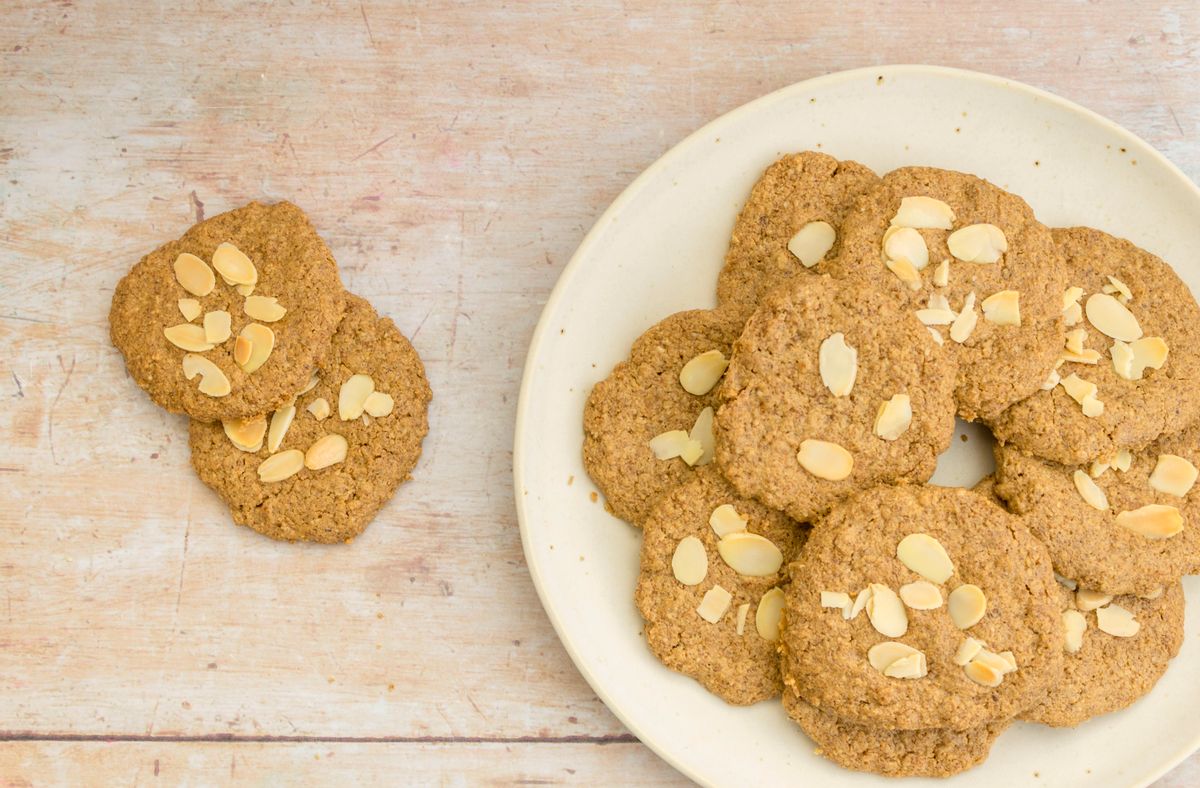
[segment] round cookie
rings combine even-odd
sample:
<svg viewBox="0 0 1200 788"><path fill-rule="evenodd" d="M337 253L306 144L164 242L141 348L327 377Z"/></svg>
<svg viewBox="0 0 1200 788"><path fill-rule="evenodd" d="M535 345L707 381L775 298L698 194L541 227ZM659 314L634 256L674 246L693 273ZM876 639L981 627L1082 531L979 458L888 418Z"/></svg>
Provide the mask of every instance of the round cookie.
<svg viewBox="0 0 1200 788"><path fill-rule="evenodd" d="M1200 468L1200 424L1177 434L1165 436L1132 457L1127 471L1108 469L1092 481L1105 496L1108 508L1100 511L1085 501L1075 481L1076 470L1088 478L1091 467L1064 466L1036 458L1010 446L996 446L996 490L1014 512L1021 514L1031 531L1048 546L1056 571L1088 588L1106 593L1145 595L1186 575L1200 572L1200 486L1192 486L1183 498L1155 489L1149 485L1161 455L1174 455ZM1182 519L1182 530L1166 538L1151 538L1116 523L1117 515L1149 505L1176 507Z"/></svg>
<svg viewBox="0 0 1200 788"><path fill-rule="evenodd" d="M830 713L816 708L789 690L783 693L784 710L818 746L817 754L844 768L875 773L891 777L921 776L930 777L947 777L967 770L981 763L986 759L995 740L1010 724L1011 720L1004 720L961 731L935 728L899 731L849 722Z"/></svg>
<svg viewBox="0 0 1200 788"><path fill-rule="evenodd" d="M1064 636L1055 581L1047 552L1018 519L976 493L964 489L903 485L873 488L849 499L816 524L798 560L791 565L780 648L785 685L814 706L851 722L897 730L944 728L961 731L1009 718L1036 702L1060 671ZM923 578L898 557L901 540L917 533L937 541L949 557L951 574L930 577L943 603L935 609L909 609L894 596ZM981 666L960 666L954 659L968 637L984 642L994 657L1011 651L1017 668L999 677L999 685L987 686L970 678ZM922 652L927 672L916 679L888 676L869 661L872 647L891 640ZM982 617L961 630L950 614L971 589L958 590L967 584L981 588L986 604ZM870 606L847 619L853 608L831 607L823 592L845 594L856 602L861 589L870 589ZM882 669L890 669L891 661L879 660ZM872 583L890 588L890 596ZM897 606L906 613L898 622Z"/></svg>
<svg viewBox="0 0 1200 788"><path fill-rule="evenodd" d="M195 224L178 240L167 243L142 258L116 286L109 317L111 338L124 357L131 376L157 404L171 412L182 412L202 421L252 417L280 406L305 384L327 348L345 309L345 293L332 255L300 209L287 201L269 205L255 202ZM276 299L287 313L273 321L252 318L244 311L248 300L212 268L214 250L228 242L249 257L258 277L251 295ZM209 312L228 312L231 328L227 337L205 351L189 352L168 340L163 330L186 324L199 328ZM261 366L249 373L235 360L235 346L240 332L251 323L259 323L257 331L273 333L273 349ZM199 390L208 377L186 378L183 361L189 355L215 364L228 382L229 393L216 397ZM205 296L187 291L174 273L176 261L184 253L200 258L190 261L216 283ZM189 321L182 312L180 299L197 300L201 314Z"/></svg>
<svg viewBox="0 0 1200 788"><path fill-rule="evenodd" d="M786 155L768 167L754 186L736 221L726 256L717 284L718 302L749 314L763 295L801 272L823 270L823 261L835 258L839 245L836 235L853 200L878 182L878 177L868 168L854 161L841 161L820 152L807 151ZM835 234L832 244L821 261L807 267L787 246L801 229L814 222L823 222L831 226ZM817 242L818 248L824 245L823 239Z"/></svg>
<svg viewBox="0 0 1200 788"><path fill-rule="evenodd" d="M717 350L727 359L733 342L741 332L743 320L729 310L693 310L673 314L650 328L634 342L628 359L616 365L608 377L595 385L585 405L583 459L588 474L604 495L607 510L640 528L657 499L691 477L695 469L680 457L658 460L649 443L657 436L669 431L691 431L703 410L718 406L716 386L700 396L687 392L680 382L680 372L695 356ZM696 465L707 462L710 458L701 458Z"/></svg>
<svg viewBox="0 0 1200 788"><path fill-rule="evenodd" d="M919 322L879 289L866 286L851 288L824 275L803 276L767 295L736 343L720 392L723 402L716 419L716 462L736 489L802 521L821 513L852 492L880 482L929 479L939 453L949 445L954 427L953 362ZM837 335L856 352L856 372L848 395L835 396L822 378L820 357L838 345ZM908 396L912 423L896 439L886 440L874 430L881 407L895 396ZM833 442L851 457L850 475L840 479L821 465L803 464L800 453Z"/></svg>
<svg viewBox="0 0 1200 788"><path fill-rule="evenodd" d="M431 395L421 362L415 350L390 319L378 316L367 300L347 294L347 311L316 373L317 384L294 398L295 416L274 453L269 451L270 432L257 451L243 451L233 444L222 423L190 422L191 461L200 478L229 505L234 521L274 539L331 543L346 541L361 533L402 482L409 479L420 455L422 441L428 430L427 411ZM291 451L306 452L318 441L336 434L348 443L344 461L316 470L305 467L282 481L262 481L259 473L265 460ZM371 377L375 392L393 398L391 413L375 417L365 414L345 421L340 418L339 401L343 385L357 374ZM383 397L366 403L367 411L383 414L387 404ZM322 418L321 400L326 404L328 415Z"/></svg>
<svg viewBox="0 0 1200 788"><path fill-rule="evenodd" d="M1056 373L1061 379L1073 375L1097 387L1096 398L1103 402L1103 412L1090 418L1062 384L1036 392L999 415L990 425L997 439L1056 462L1073 465L1109 455L1122 448L1140 449L1164 433L1175 431L1200 419L1200 346L1195 329L1200 323L1200 310L1186 285L1164 261L1127 241L1090 228L1080 227L1052 230L1068 267L1067 286L1082 288L1078 311L1095 295L1125 297L1108 277L1115 277L1133 295L1126 305L1146 338L1162 338L1168 347L1165 362L1159 369L1145 368L1142 379L1130 380L1118 374L1112 356L1115 341L1097 329L1086 315L1076 315L1068 331L1084 331L1084 349L1096 352L1098 364L1065 361Z"/></svg>
<svg viewBox="0 0 1200 788"><path fill-rule="evenodd" d="M959 364L955 392L958 414L968 421L996 417L1009 405L1036 392L1056 362L1064 340L1060 295L1066 286L1066 271L1048 229L1037 221L1028 205L1020 198L972 175L925 167L895 169L883 177L879 185L860 198L843 222L841 252L828 268L833 275L861 281L882 282L890 294L912 312L930 307L932 299L945 298L950 312L960 313L973 292L975 324L967 334L968 317L957 331L950 325L933 325ZM934 223L897 215L905 197L929 197L944 202L954 211L950 229L915 227L928 253L928 265L918 272L921 284L914 290L887 267L882 242L897 217L901 227ZM952 233L975 224L992 224L1003 232L1008 247L995 263L965 262L954 257L947 242ZM1019 326L1002 322L997 309L991 318L983 308L984 300L1003 291L1017 291ZM947 285L937 286L939 267L947 260ZM909 251L909 257L916 257L920 251Z"/></svg>
<svg viewBox="0 0 1200 788"><path fill-rule="evenodd" d="M1097 625L1097 613L1080 611L1086 622L1082 645L1076 653L1065 653L1062 678L1052 683L1045 700L1019 715L1021 719L1058 727L1073 727L1091 718L1125 708L1151 691L1181 647L1184 633L1184 596L1181 584L1177 582L1167 587L1158 598L1151 600L1130 596L1116 597L1111 603L1131 612L1140 626L1132 637L1117 637L1100 630ZM1063 610L1078 609L1074 594L1065 587L1060 589Z"/></svg>
<svg viewBox="0 0 1200 788"><path fill-rule="evenodd" d="M689 479L659 501L644 524L640 576L634 600L646 623L645 634L650 649L665 666L696 679L707 689L732 704L746 705L779 695L782 686L775 639L764 639L756 625L760 601L765 593L784 584L787 563L795 557L804 541L806 529L779 512L771 510L757 502L739 497L712 465L701 468ZM769 539L783 556L781 567L767 575L750 576L739 573L722 558L720 539L710 522L714 510L729 504L746 522L745 531ZM680 542L693 536L702 545L707 568L699 582L687 586L676 577L673 564ZM731 595L728 608L714 624L697 612L707 593L717 585ZM744 620L740 615L741 606L748 608ZM727 546L741 538L735 534ZM739 619L744 628L738 633Z"/></svg>

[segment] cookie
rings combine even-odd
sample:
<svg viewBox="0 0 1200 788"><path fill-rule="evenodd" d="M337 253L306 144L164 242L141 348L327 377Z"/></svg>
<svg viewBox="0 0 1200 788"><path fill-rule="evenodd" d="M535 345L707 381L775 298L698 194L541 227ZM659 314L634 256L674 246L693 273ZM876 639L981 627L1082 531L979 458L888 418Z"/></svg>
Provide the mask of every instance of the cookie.
<svg viewBox="0 0 1200 788"><path fill-rule="evenodd" d="M362 532L416 465L428 427L427 414L431 393L419 355L390 319L379 316L365 299L347 294L347 310L316 373L315 385L293 395L294 401L269 416L238 423L192 421L190 431L192 463L200 478L227 503L236 522L274 539L331 543L347 541Z"/></svg>
<svg viewBox="0 0 1200 788"><path fill-rule="evenodd" d="M1008 406L1036 392L1045 381L1064 344L1061 295L1066 285L1066 270L1048 229L1037 221L1028 205L1021 199L973 175L925 167L909 167L892 171L857 201L843 223L841 251L828 267L833 275L858 281L881 282L893 298L918 315L945 343L948 353L959 362L955 393L959 415L970 421L996 417Z"/></svg>
<svg viewBox="0 0 1200 788"><path fill-rule="evenodd" d="M845 768L893 777L917 776L945 777L960 773L984 762L995 739L1011 724L1008 719L960 731L936 728L904 731L897 731L850 722L814 707L789 690L783 693L784 710L817 745L817 754Z"/></svg>
<svg viewBox="0 0 1200 788"><path fill-rule="evenodd" d="M720 393L724 401L716 418L716 462L736 489L804 522L853 492L879 482L929 479L939 453L949 445L954 427L954 363L917 320L881 290L867 286L851 288L824 275L803 276L766 296L735 345Z"/></svg>
<svg viewBox="0 0 1200 788"><path fill-rule="evenodd" d="M1200 419L1200 344L1197 333L1200 311L1189 289L1164 261L1127 241L1090 228L1078 227L1052 231L1068 267L1067 286L1076 289L1065 297L1072 349L1045 387L1000 414L990 425L997 439L1062 464L1076 464L1108 456L1122 448L1140 449L1164 433L1177 431ZM1085 406L1081 395L1091 391L1102 406Z"/></svg>
<svg viewBox="0 0 1200 788"><path fill-rule="evenodd" d="M1125 708L1151 691L1181 647L1184 633L1184 596L1181 584L1177 582L1168 586L1154 600L1122 595L1108 600L1085 596L1079 598L1066 587L1059 588L1064 621L1074 618L1071 628L1078 634L1068 636L1062 676L1052 684L1046 697L1038 704L1019 715L1021 719L1058 727L1073 727L1091 718ZM1097 607L1101 601L1111 614L1111 606L1132 614L1137 627L1114 626ZM1100 615L1104 615L1106 632L1098 626Z"/></svg>
<svg viewBox="0 0 1200 788"><path fill-rule="evenodd" d="M170 241L142 258L116 286L110 313L110 338L123 355L130 374L160 407L204 421L250 417L278 408L306 383L328 346L345 308L345 294L332 255L300 209L287 201L268 205L255 202L198 223L176 241ZM254 282L252 287L237 288L236 281Z"/></svg>
<svg viewBox="0 0 1200 788"><path fill-rule="evenodd" d="M1010 718L1040 699L1061 669L1064 632L1049 554L1018 519L976 493L964 489L904 485L873 488L849 499L816 523L798 560L790 566L780 650L785 685L819 709L855 723L895 730L942 728L961 731Z"/></svg>
<svg viewBox="0 0 1200 788"><path fill-rule="evenodd" d="M653 654L669 668L697 679L705 688L732 704L746 705L779 695L782 686L776 649L779 604L786 566L802 546L807 528L755 501L740 497L710 464L661 499L644 523L640 573L635 599L645 623L646 640Z"/></svg>
<svg viewBox="0 0 1200 788"><path fill-rule="evenodd" d="M763 295L802 272L822 270L824 260L833 259L839 249L838 234L843 218L855 198L877 183L879 179L869 168L852 161L841 161L822 153L807 151L784 156L770 166L756 183L737 219L717 285L718 302L748 315Z"/></svg>
<svg viewBox="0 0 1200 788"><path fill-rule="evenodd" d="M615 515L640 527L659 498L692 476L695 468L711 461L711 448L689 462L670 451L660 449L661 460L650 444L659 435L681 431L691 434L705 409L717 407L716 383L742 326L742 319L727 310L694 310L673 314L646 331L634 342L628 359L618 364L608 377L594 386L584 410L583 463L589 475L605 497L606 508ZM687 391L680 378L688 366L688 386L698 394ZM710 430L702 422L700 430L708 443ZM689 363L703 354L709 354L689 367Z"/></svg>
<svg viewBox="0 0 1200 788"><path fill-rule="evenodd" d="M996 446L996 492L1014 512L1021 514L1031 531L1048 546L1056 571L1088 588L1106 593L1145 595L1186 575L1200 572L1200 489L1190 483L1200 464L1200 424L1179 433L1161 438L1141 452L1124 454L1116 467L1105 469L1104 465L1066 466L1039 459L1011 446Z"/></svg>

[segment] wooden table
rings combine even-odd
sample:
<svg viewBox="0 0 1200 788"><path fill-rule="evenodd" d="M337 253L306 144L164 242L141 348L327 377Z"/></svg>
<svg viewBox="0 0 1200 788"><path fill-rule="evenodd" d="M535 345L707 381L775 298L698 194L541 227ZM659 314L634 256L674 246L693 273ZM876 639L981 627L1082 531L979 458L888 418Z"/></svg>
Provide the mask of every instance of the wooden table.
<svg viewBox="0 0 1200 788"><path fill-rule="evenodd" d="M0 702L0 783L253 783L285 773L295 780L431 783L521 782L670 783L681 779L624 730L572 668L541 609L523 564L511 491L511 439L517 390L528 337L555 279L592 221L634 176L690 130L758 95L799 80L858 65L924 61L995 72L1050 89L1113 118L1149 140L1194 178L1200 175L1199 25L1193 3L1069 3L1014 0L983 14L970 2L720 4L512 2L507 4L287 3L8 2L0 10ZM107 338L107 311L115 282L139 256L201 218L255 199L293 199L308 212L339 260L346 284L396 320L425 360L435 394L431 430L417 475L353 545L332 548L277 544L231 525L226 510L189 470L184 419L158 411L130 380ZM1200 757L1194 757L1160 784L1182 786L1200 783Z"/></svg>

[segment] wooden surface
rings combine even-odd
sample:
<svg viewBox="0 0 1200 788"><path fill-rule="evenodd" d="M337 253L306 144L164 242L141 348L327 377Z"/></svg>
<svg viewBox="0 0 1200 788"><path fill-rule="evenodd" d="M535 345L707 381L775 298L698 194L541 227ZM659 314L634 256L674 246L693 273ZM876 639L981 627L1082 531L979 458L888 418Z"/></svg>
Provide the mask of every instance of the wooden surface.
<svg viewBox="0 0 1200 788"><path fill-rule="evenodd" d="M511 494L511 433L524 351L542 303L590 223L634 176L690 130L758 95L808 77L859 65L922 61L994 72L1049 89L1107 115L1148 139L1194 179L1200 176L1199 24L1193 3L1064 3L1012 0L985 14L968 2L717 4L514 2L506 4L256 3L8 2L0 6L0 693L0 783L253 784L285 774L314 781L670 783L681 778L633 739L592 694L558 644L523 565ZM394 318L423 355L435 394L431 432L416 476L354 545L332 548L275 544L230 524L226 510L189 470L184 419L162 413L131 383L107 337L107 310L115 282L139 256L200 218L254 199L292 199L306 209L334 251L348 286ZM1200 756L1195 756L1161 784L1200 784Z"/></svg>

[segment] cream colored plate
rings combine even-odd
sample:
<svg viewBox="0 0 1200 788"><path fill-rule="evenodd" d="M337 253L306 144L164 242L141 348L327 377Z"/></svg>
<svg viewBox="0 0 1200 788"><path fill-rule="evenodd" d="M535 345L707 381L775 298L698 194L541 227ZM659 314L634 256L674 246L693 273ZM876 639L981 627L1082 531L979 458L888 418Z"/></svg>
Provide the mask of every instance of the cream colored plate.
<svg viewBox="0 0 1200 788"><path fill-rule="evenodd" d="M881 173L901 165L931 165L975 173L1025 197L1043 221L1054 226L1086 223L1123 236L1172 262L1195 292L1200 281L1200 190L1150 146L1111 122L1062 99L1024 85L977 73L921 66L898 66L833 74L784 88L727 114L685 139L639 176L597 221L558 281L534 335L525 369L515 437L515 491L527 563L545 608L579 670L612 711L644 742L686 775L713 785L776 784L846 785L885 784L885 779L842 770L814 755L812 743L790 724L776 701L736 709L707 694L698 684L661 666L645 647L632 597L638 566L639 531L605 513L580 463L582 406L591 387L625 356L632 341L651 324L675 311L713 305L715 281L737 211L764 168L783 153L811 148L862 162ZM1073 731L1018 724L1001 736L986 764L940 785L1021 786L1128 786L1149 783L1200 746L1200 641L1200 610L1192 607L1184 650L1151 696L1128 710L1092 721ZM971 440L955 441L934 482L968 486L991 468L987 434L961 423ZM1188 597L1196 601L1200 581L1187 582Z"/></svg>

